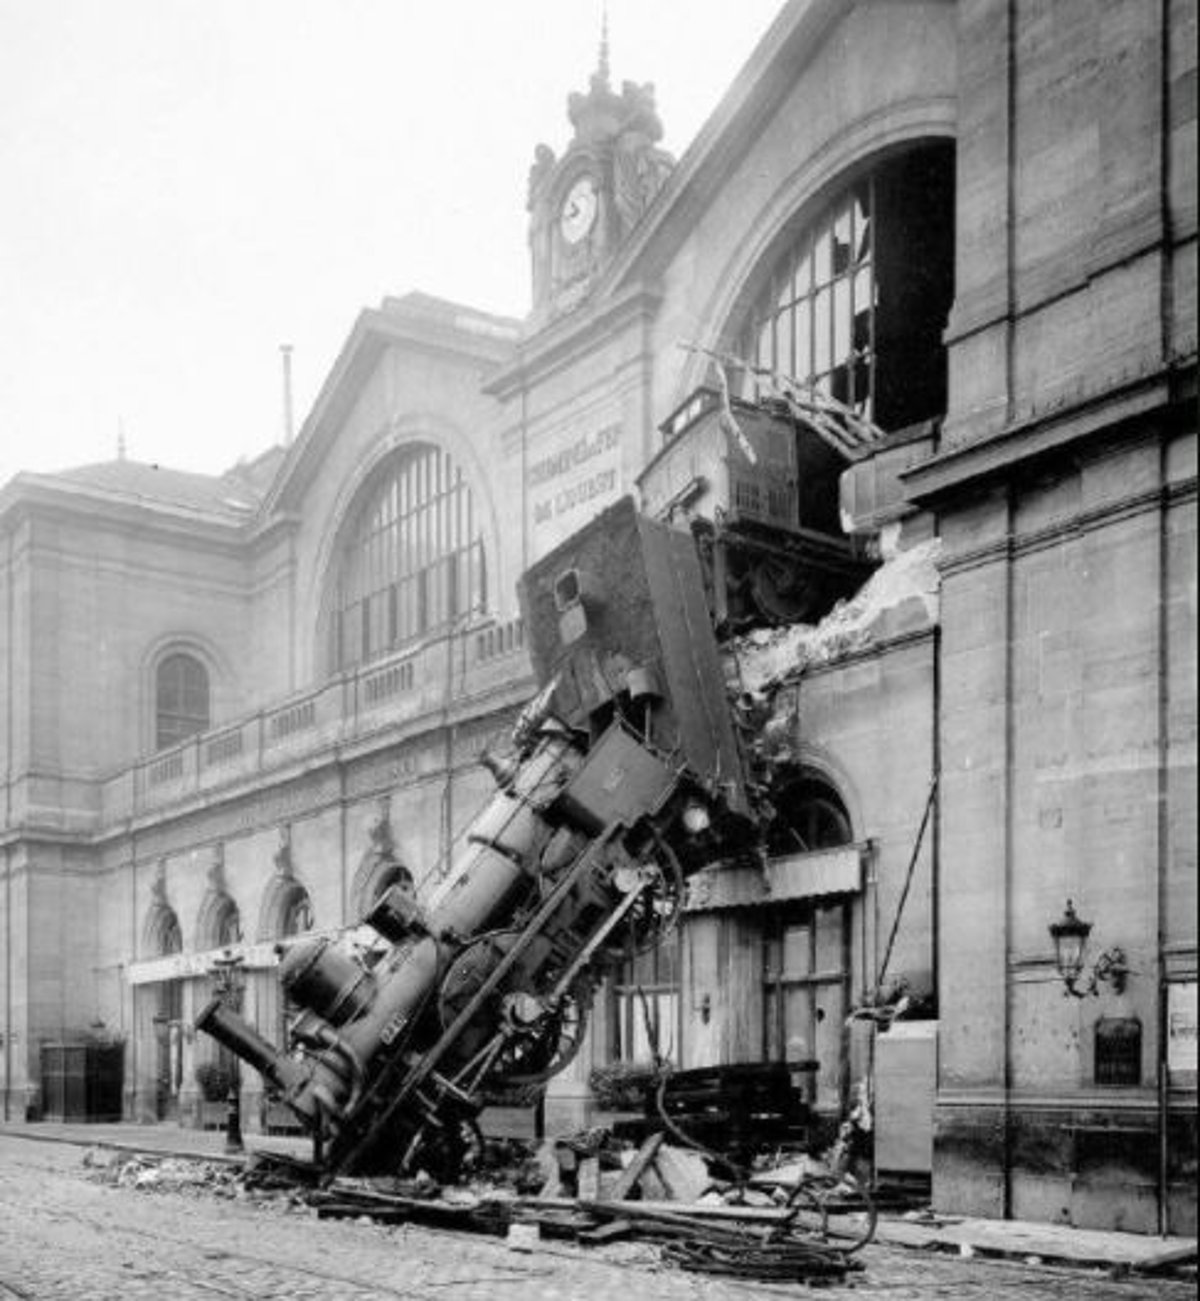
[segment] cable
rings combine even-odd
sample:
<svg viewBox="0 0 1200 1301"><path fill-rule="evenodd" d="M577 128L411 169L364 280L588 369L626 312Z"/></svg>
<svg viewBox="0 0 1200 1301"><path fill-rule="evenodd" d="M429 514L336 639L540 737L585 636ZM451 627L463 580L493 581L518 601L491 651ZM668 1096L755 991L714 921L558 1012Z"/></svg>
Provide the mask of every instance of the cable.
<svg viewBox="0 0 1200 1301"><path fill-rule="evenodd" d="M695 1238L665 1243L662 1248L663 1259L687 1271L760 1280L786 1280L799 1281L843 1279L849 1271L862 1268L860 1263L848 1260L842 1252L792 1240L762 1244L758 1243L741 1245Z"/></svg>

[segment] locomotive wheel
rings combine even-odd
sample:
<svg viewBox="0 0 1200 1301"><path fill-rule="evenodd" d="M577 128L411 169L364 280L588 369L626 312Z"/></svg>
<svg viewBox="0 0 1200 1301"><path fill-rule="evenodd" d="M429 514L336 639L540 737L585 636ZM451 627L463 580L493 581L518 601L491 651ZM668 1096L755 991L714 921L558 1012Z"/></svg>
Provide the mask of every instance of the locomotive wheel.
<svg viewBox="0 0 1200 1301"><path fill-rule="evenodd" d="M565 1068L577 1055L586 1031L589 994L580 982L565 994L557 1009L517 1029L509 1043L497 1058L492 1070L493 1078L509 1086L528 1086L542 1083Z"/></svg>
<svg viewBox="0 0 1200 1301"><path fill-rule="evenodd" d="M531 1085L541 1083L565 1067L578 1052L586 1027L590 990L585 980L578 980L564 995L556 1009L547 1009L527 973L517 967L486 1000L462 1034L460 1060L475 1055L502 1030L507 1032L506 1040L488 1069L488 1079L507 1085ZM449 1027L475 996L493 970L523 934L512 929L483 936L468 944L451 964L439 990L439 1013L443 1027Z"/></svg>
<svg viewBox="0 0 1200 1301"><path fill-rule="evenodd" d="M467 943L451 962L441 983L438 995L438 1011L443 1028L448 1028L475 997L495 968L506 956L522 934L517 930L505 930L485 934ZM492 992L478 1011L477 1020L485 1026L485 1038L501 1016L504 996L514 992L528 992L518 964L497 990ZM465 1032L473 1038L479 1038L470 1025Z"/></svg>
<svg viewBox="0 0 1200 1301"><path fill-rule="evenodd" d="M413 1174L423 1170L439 1184L452 1184L470 1176L481 1167L484 1151L484 1138L477 1122L473 1116L451 1115L440 1123L429 1122L418 1143L410 1149L404 1162L404 1173Z"/></svg>

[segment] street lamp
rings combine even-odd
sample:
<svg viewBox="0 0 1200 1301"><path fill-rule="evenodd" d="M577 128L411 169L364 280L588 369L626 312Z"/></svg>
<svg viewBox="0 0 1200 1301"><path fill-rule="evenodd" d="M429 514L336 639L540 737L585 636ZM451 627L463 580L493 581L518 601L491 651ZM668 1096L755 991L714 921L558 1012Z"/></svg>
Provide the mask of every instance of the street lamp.
<svg viewBox="0 0 1200 1301"><path fill-rule="evenodd" d="M165 1119L171 1084L169 1050L169 1017L160 1009L152 1015L156 1054L155 1073L154 1118L158 1121Z"/></svg>
<svg viewBox="0 0 1200 1301"><path fill-rule="evenodd" d="M1081 919L1076 912L1072 900L1068 899L1063 916L1048 927L1054 943L1056 968L1064 983L1066 993L1077 998L1098 995L1100 982L1110 983L1115 993L1123 993L1129 972L1124 950L1115 946L1104 951L1095 962L1089 979L1083 988L1079 987L1083 976L1085 950L1093 924Z"/></svg>
<svg viewBox="0 0 1200 1301"><path fill-rule="evenodd" d="M227 948L212 962L214 990L215 994L230 1011L240 1012L244 989L243 967L244 957ZM241 1128L240 1101L240 1062L233 1055L231 1065L227 1098L226 1133L225 1153L230 1154L241 1154L244 1150Z"/></svg>

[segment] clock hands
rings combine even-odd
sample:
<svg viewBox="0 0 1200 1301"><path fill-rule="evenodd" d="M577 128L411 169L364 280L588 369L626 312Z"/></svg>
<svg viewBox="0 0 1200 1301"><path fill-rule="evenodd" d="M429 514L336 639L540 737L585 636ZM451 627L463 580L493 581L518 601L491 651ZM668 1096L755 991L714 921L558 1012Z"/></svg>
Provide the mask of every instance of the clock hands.
<svg viewBox="0 0 1200 1301"><path fill-rule="evenodd" d="M582 178L573 185L565 197L559 214L560 228L564 239L571 244L579 242L590 230L595 220L597 204L596 184L589 178Z"/></svg>

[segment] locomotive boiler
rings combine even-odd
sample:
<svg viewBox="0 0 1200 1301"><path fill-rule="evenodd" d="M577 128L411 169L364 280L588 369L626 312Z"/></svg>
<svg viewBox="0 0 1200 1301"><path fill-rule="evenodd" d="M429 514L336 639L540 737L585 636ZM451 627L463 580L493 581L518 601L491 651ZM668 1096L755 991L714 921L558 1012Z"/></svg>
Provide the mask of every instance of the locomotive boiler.
<svg viewBox="0 0 1200 1301"><path fill-rule="evenodd" d="M326 1174L427 1171L439 1179L455 1179L480 1141L476 1119L489 1092L537 1087L571 1060L580 1043L593 990L609 964L656 939L681 906L685 877L695 869L754 840L754 828L696 550L689 535L642 517L626 498L536 564L521 579L520 598L540 693L519 716L505 750L484 756L497 788L469 827L449 869L423 897L407 886L392 886L363 920L374 942L356 951L326 936L296 941L282 955L278 977L295 1014L285 1050L267 1041L218 999L204 1009L196 1024L258 1070L314 1136Z"/></svg>

